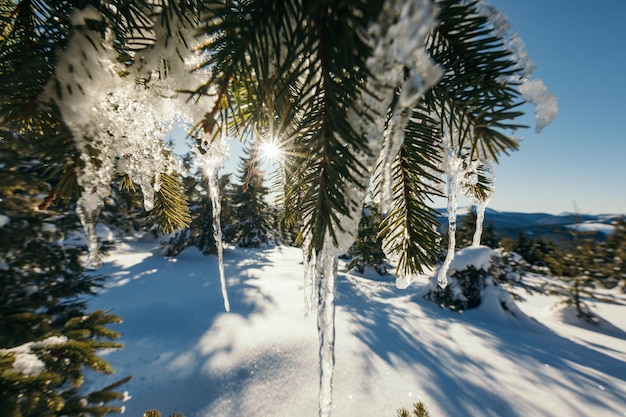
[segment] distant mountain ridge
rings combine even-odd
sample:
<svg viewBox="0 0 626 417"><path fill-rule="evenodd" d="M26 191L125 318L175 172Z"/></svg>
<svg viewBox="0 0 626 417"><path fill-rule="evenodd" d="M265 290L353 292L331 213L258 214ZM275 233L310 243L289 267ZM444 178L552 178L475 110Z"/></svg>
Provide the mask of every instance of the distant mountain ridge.
<svg viewBox="0 0 626 417"><path fill-rule="evenodd" d="M503 212L486 208L484 226L493 225L495 233L498 238L506 237L514 238L521 232L536 238L540 237L558 242L572 240L572 231L576 229L589 235L599 240L603 240L612 229L611 225L618 219L623 217L623 214L598 214L600 215L568 213L559 214L539 213ZM458 208L458 222L461 223L474 207L470 206ZM447 222L446 209L436 209L441 214L438 218L443 231L447 228Z"/></svg>

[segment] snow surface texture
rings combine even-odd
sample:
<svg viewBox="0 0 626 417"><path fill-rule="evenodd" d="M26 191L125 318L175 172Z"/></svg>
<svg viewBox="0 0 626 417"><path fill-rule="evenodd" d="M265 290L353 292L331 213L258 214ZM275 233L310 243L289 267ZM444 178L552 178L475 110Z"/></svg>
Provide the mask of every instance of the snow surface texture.
<svg viewBox="0 0 626 417"><path fill-rule="evenodd" d="M390 277L348 275L340 264L337 276L335 372L332 415L346 417L393 416L398 407L410 407L417 399L424 402L434 417L476 416L499 417L625 416L626 405L626 306L590 303L605 321L598 327L587 326L565 310L552 308L559 299L551 296L529 296L527 302L518 304L526 318L515 318L487 296L479 308L459 315L420 298L428 278L422 277L405 290L398 290ZM165 415L179 411L187 417L235 416L310 417L318 416L318 354L315 318L303 318L302 285L302 252L296 248L252 249L227 249L224 254L232 311L224 313L217 274L217 259L190 248L174 259L158 256L158 242L148 241L119 244L106 259L100 273L110 276L106 287L89 307L111 310L125 320L114 328L121 332L125 348L105 355L117 372L109 377L95 376L87 382L99 387L132 373L134 379L124 387L132 398L125 403L127 416L140 416L146 409L157 408ZM481 250L465 261L479 266L485 259ZM465 257L461 254L455 260L460 263Z"/></svg>

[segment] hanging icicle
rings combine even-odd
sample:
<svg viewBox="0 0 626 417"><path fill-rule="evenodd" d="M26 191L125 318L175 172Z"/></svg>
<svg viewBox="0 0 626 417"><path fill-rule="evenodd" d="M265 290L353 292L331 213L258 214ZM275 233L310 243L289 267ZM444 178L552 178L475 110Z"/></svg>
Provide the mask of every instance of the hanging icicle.
<svg viewBox="0 0 626 417"><path fill-rule="evenodd" d="M316 313L317 300L316 283L316 263L315 254L310 251L311 237L312 236L308 235L304 238L302 253L303 251L304 279L303 285L304 291L304 302L305 318L308 318L312 314Z"/></svg>
<svg viewBox="0 0 626 417"><path fill-rule="evenodd" d="M488 203L488 199L483 201L479 201L475 206L476 210L476 220L475 231L473 237L472 246L475 247L480 246L482 237L485 210Z"/></svg>
<svg viewBox="0 0 626 417"><path fill-rule="evenodd" d="M472 245L473 247L480 246L482 238L483 229L484 223L485 211L493 194L495 191L495 176L491 162L479 162L480 169L488 175L487 186L483 189L483 193L479 196L474 194L473 201L476 211L476 220L475 231L473 236ZM475 175L478 179L478 174Z"/></svg>
<svg viewBox="0 0 626 417"><path fill-rule="evenodd" d="M85 207L84 201L79 200L76 211L84 230L88 252L88 257L85 266L88 269L99 269L102 265L102 261L97 240L96 229L95 230L99 210L90 210Z"/></svg>
<svg viewBox="0 0 626 417"><path fill-rule="evenodd" d="M218 263L220 278L221 288L225 311L230 311L230 305L227 290L224 267L222 234L220 217L221 213L221 203L219 191L219 185L217 176L218 172L218 169L215 168L207 170L208 182L213 211L213 234L217 249Z"/></svg>
<svg viewBox="0 0 626 417"><path fill-rule="evenodd" d="M318 331L319 343L320 380L319 397L319 417L330 417L332 408L332 391L335 360L334 350L335 340L335 309L336 275L337 259L328 249L324 249L322 253L317 255L316 264L317 314Z"/></svg>
<svg viewBox="0 0 626 417"><path fill-rule="evenodd" d="M218 173L229 154L229 146L224 140L222 135L218 133L217 138L211 142L208 140L199 140L200 145L194 146L192 149L196 156L196 162L202 167L207 178L208 187L213 209L213 223L214 235L217 251L221 288L225 310L230 312L230 305L227 290L224 267L222 234L220 217L221 213L221 202L219 190Z"/></svg>
<svg viewBox="0 0 626 417"><path fill-rule="evenodd" d="M448 179L448 201L447 206L448 228L448 246L446 256L443 264L438 273L437 278L438 285L442 288L446 287L448 283L447 273L454 258L456 247L457 208L458 204L457 199L457 195L461 179L463 175L463 161L454 150L450 138L446 137L443 142L445 150L445 169Z"/></svg>

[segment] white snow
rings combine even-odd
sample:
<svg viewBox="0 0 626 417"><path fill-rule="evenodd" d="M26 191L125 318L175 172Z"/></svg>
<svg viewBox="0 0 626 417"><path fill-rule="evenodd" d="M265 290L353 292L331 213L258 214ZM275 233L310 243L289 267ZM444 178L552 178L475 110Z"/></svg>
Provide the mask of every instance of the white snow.
<svg viewBox="0 0 626 417"><path fill-rule="evenodd" d="M599 232L607 235L610 234L615 230L613 225L595 222L584 222L584 223L573 225L567 226L567 228L576 230L580 232Z"/></svg>
<svg viewBox="0 0 626 417"><path fill-rule="evenodd" d="M19 346L8 349L0 349L0 356L14 356L14 360L12 366L14 372L30 376L36 376L41 374L45 368L44 362L39 359L36 351L52 346L61 345L67 342L67 338L63 336L52 336L43 340L34 342L29 342Z"/></svg>
<svg viewBox="0 0 626 417"><path fill-rule="evenodd" d="M591 302L593 310L605 320L597 327L586 325L563 308L553 308L560 299L554 296L528 296L515 317L501 310L501 294L492 286L480 307L460 314L442 308L420 297L428 279L420 277L404 291L396 288L392 278L349 275L341 262L337 274L335 352L332 416L394 416L399 407L409 408L417 399L424 402L433 417L472 416L501 417L623 416L626 411L626 327L624 306ZM118 372L110 377L88 377L88 384L102 386L132 373L135 378L121 389L133 397L124 403L127 415L138 416L148 409L157 408L165 415L179 411L187 417L232 416L317 417L319 384L317 320L303 317L302 280L304 269L301 250L287 247L263 249L227 248L224 253L225 271L230 291L231 313L224 312L219 286L217 260L190 247L175 259L159 256L158 242L146 240L121 244L111 251L99 273L111 277L100 295L91 301L91 309L103 308L121 316L125 321L114 328L122 333L125 348L105 355ZM465 265L485 266L491 251L480 247L458 252L453 268Z"/></svg>
<svg viewBox="0 0 626 417"><path fill-rule="evenodd" d="M535 114L536 132L539 133L554 120L558 112L558 107L557 98L553 94L549 93L543 82L538 79L531 80L520 85L519 90L525 100L535 105Z"/></svg>
<svg viewBox="0 0 626 417"><path fill-rule="evenodd" d="M0 227L3 227L10 223L10 219L8 216L0 214Z"/></svg>
<svg viewBox="0 0 626 417"><path fill-rule="evenodd" d="M486 246L471 246L458 250L455 254L454 259L450 265L449 270L450 272L463 270L472 265L476 269L482 269L486 271L491 264L491 258L498 255L498 251Z"/></svg>

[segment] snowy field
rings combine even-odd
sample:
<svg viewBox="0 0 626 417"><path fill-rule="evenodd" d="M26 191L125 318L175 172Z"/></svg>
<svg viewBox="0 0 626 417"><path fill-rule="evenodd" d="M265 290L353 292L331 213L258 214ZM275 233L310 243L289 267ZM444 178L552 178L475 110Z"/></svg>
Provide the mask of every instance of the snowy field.
<svg viewBox="0 0 626 417"><path fill-rule="evenodd" d="M527 417L626 416L626 307L593 303L594 311L606 320L594 328L578 321L570 312L556 306L558 298L534 295L518 305L527 316L515 318L489 302L464 313L454 313L420 298L426 279L400 291L390 277L351 275L340 269L338 279L336 356L333 417L395 417L398 407L409 407L417 400L423 401L433 416ZM146 240L119 244L110 253L99 273L110 276L105 289L90 303L91 309L104 309L122 317L125 323L114 327L123 334L124 349L105 354L117 372L114 376L97 378L98 384L109 383L130 374L135 378L123 388L129 392L125 415L139 417L146 409L157 408L166 416L177 411L188 417L317 417L318 395L318 347L316 318L304 318L302 252L285 246L271 249L226 249L225 266L232 312L223 311L216 256L204 257L196 249L188 249L175 259L160 256L157 242Z"/></svg>

